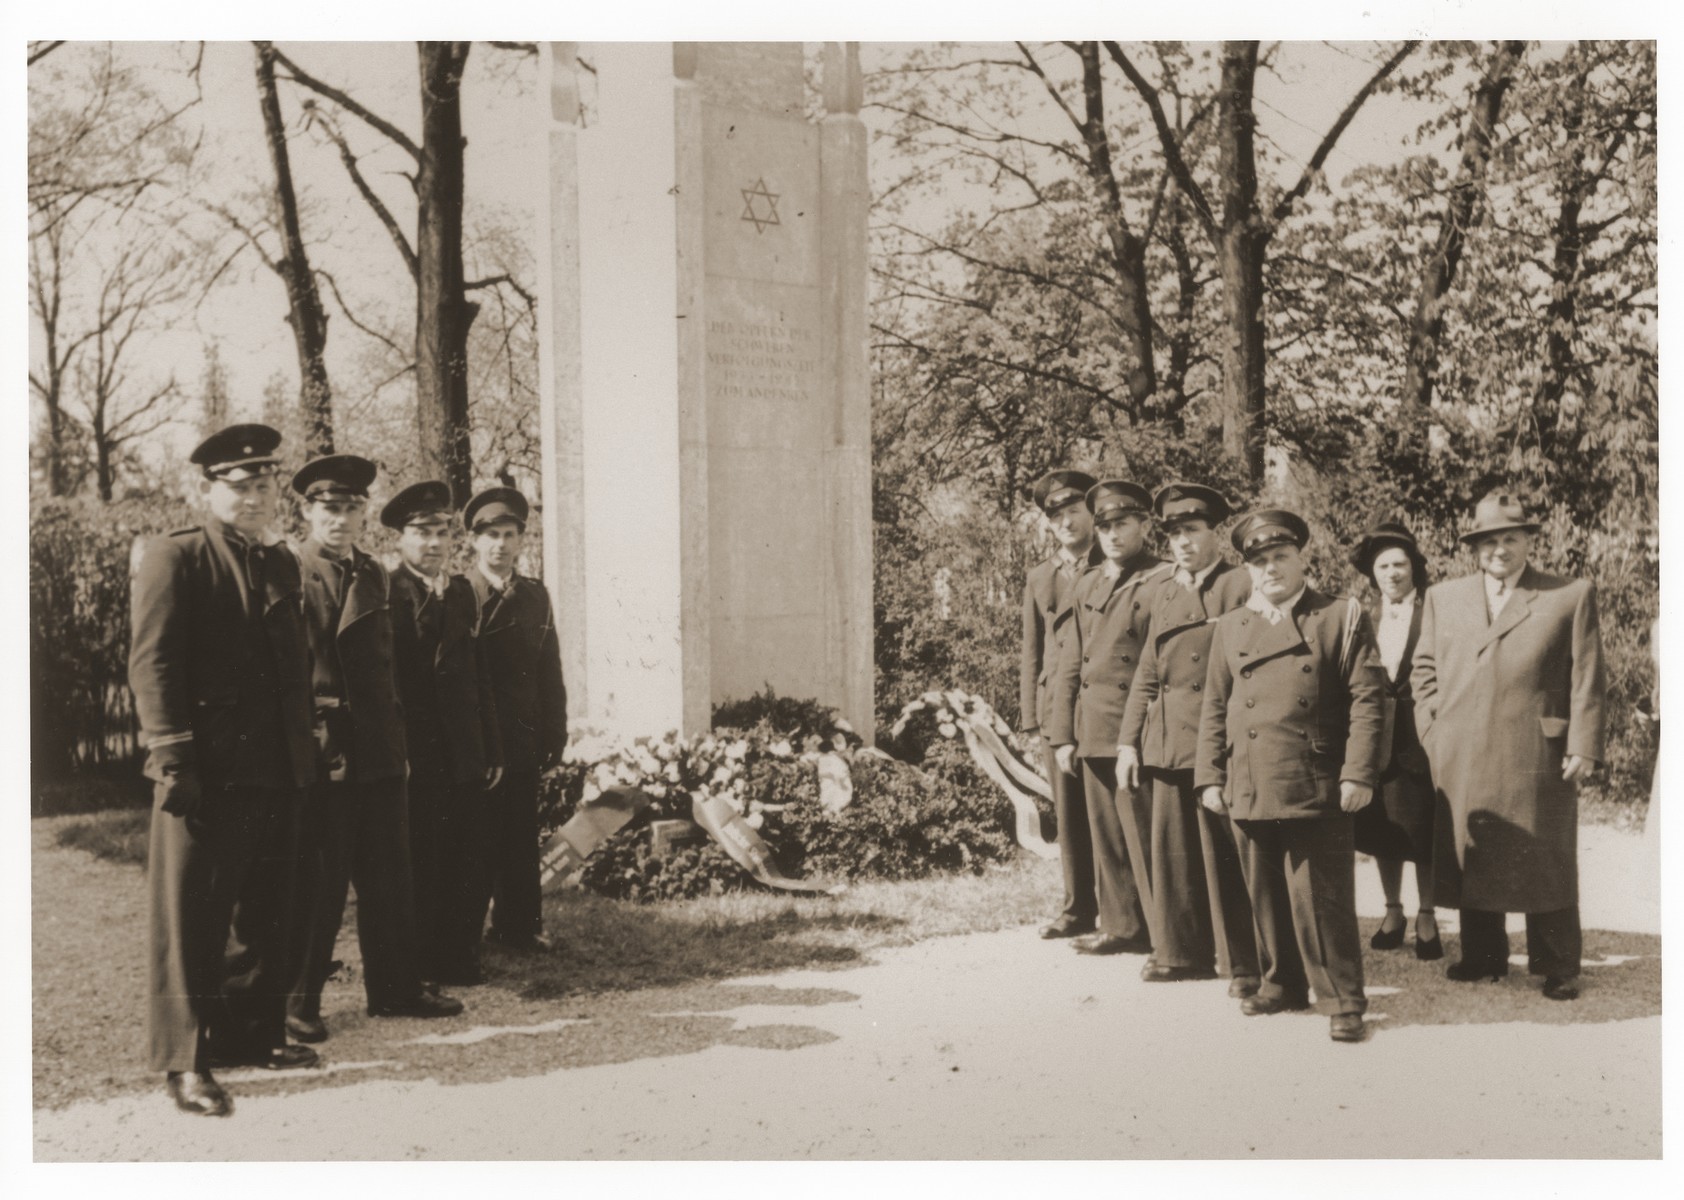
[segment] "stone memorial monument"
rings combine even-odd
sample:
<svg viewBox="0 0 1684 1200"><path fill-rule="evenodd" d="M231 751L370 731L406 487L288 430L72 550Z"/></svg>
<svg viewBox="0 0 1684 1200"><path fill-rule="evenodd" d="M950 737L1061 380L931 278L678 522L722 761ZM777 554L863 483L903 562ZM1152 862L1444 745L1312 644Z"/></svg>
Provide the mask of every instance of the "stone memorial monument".
<svg viewBox="0 0 1684 1200"><path fill-rule="evenodd" d="M538 213L545 573L557 609L571 714L610 730L636 734L707 729L713 703L772 688L836 705L866 738L872 733L873 643L869 397L865 340L867 180L858 47L834 42L824 48L822 98L809 96L801 43L551 43L543 56L548 205Z"/></svg>

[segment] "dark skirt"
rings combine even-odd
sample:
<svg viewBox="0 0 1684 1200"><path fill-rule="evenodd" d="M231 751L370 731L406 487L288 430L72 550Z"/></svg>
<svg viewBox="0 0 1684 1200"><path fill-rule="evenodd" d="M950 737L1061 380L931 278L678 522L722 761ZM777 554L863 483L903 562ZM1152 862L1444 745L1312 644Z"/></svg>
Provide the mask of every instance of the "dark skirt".
<svg viewBox="0 0 1684 1200"><path fill-rule="evenodd" d="M1372 856L1416 862L1431 862L1433 835L1434 792L1429 775L1396 769L1395 761L1378 786L1374 800L1355 815L1355 849Z"/></svg>

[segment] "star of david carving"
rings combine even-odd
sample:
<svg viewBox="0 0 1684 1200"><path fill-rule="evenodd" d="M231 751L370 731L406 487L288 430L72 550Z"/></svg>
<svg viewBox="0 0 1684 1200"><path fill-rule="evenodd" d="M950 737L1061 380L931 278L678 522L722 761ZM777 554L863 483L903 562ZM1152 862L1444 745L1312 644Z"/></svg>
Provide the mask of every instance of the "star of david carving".
<svg viewBox="0 0 1684 1200"><path fill-rule="evenodd" d="M753 223L758 235L768 226L776 226L781 224L777 209L778 194L770 193L762 176L751 188L740 189L745 202L745 207L740 220Z"/></svg>

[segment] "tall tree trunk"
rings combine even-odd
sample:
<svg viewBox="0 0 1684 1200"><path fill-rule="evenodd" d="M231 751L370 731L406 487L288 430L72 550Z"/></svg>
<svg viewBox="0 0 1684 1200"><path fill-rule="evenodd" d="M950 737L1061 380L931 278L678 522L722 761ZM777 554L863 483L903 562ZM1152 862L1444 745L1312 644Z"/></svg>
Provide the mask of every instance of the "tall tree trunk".
<svg viewBox="0 0 1684 1200"><path fill-rule="evenodd" d="M334 453L331 389L325 361L326 316L302 238L297 201L290 166L288 147L276 89L274 48L267 42L256 42L256 52L259 95L270 159L276 178L276 195L280 212L283 252L276 264L287 291L289 306L288 322L293 331L300 373L300 405L304 417L306 453L312 457Z"/></svg>
<svg viewBox="0 0 1684 1200"><path fill-rule="evenodd" d="M1271 230L1258 208L1254 137L1253 91L1259 44L1254 41L1231 41L1223 43L1219 108L1219 141L1222 209L1217 250L1223 283L1223 312L1226 327L1222 341L1222 443L1225 456L1242 465L1253 486L1262 481L1264 468L1266 350L1263 333L1263 262Z"/></svg>
<svg viewBox="0 0 1684 1200"><path fill-rule="evenodd" d="M429 471L448 481L457 504L465 503L473 486L468 414L467 337L478 308L465 299L462 247L464 188L464 142L461 125L460 88L470 43L420 42L419 49L422 108L422 141L415 187L419 206L416 248L418 262L417 351L418 416L423 460Z"/></svg>
<svg viewBox="0 0 1684 1200"><path fill-rule="evenodd" d="M1162 401L1158 407L1174 436L1183 436L1185 432L1185 411L1187 403L1187 376L1191 365L1198 284L1193 262L1183 230L1185 215L1181 199L1177 197L1170 200L1168 218L1164 233L1164 241L1174 261L1177 284L1175 322L1169 333L1168 371L1162 382Z"/></svg>
<svg viewBox="0 0 1684 1200"><path fill-rule="evenodd" d="M1545 314L1545 358L1543 374L1535 400L1534 417L1539 449L1547 462L1554 452L1559 428L1561 402L1574 367L1573 340L1577 324L1577 291L1585 239L1581 224L1583 205L1594 184L1585 171L1586 148L1583 131L1585 98L1593 56L1585 53L1567 94L1562 126L1568 149L1557 180L1559 203L1552 231L1553 250L1550 267L1550 299Z"/></svg>
<svg viewBox="0 0 1684 1200"><path fill-rule="evenodd" d="M1434 390L1444 318L1444 303L1453 283L1468 231L1477 213L1490 156L1492 134L1501 113L1502 103L1527 45L1523 41L1500 42L1490 59L1471 104L1463 137L1462 156L1435 246L1423 271L1407 352L1403 401L1422 410L1430 406Z"/></svg>
<svg viewBox="0 0 1684 1200"><path fill-rule="evenodd" d="M1124 338L1131 355L1126 382L1136 417L1142 416L1157 387L1145 244L1128 226L1112 163L1105 117L1099 42L1081 42L1077 50L1083 66L1084 118L1081 129L1086 147L1087 170L1100 199L1117 282Z"/></svg>

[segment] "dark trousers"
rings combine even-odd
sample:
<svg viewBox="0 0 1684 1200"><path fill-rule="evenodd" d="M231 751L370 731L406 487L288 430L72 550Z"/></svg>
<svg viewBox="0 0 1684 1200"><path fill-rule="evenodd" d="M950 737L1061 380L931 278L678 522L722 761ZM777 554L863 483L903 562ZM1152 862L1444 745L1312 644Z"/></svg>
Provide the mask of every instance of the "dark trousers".
<svg viewBox="0 0 1684 1200"><path fill-rule="evenodd" d="M1254 914L1262 977L1259 995L1268 998L1305 998L1313 986L1318 1010L1328 1014L1365 1012L1360 936L1354 905L1354 822L1349 815L1323 817L1234 822L1241 861Z"/></svg>
<svg viewBox="0 0 1684 1200"><path fill-rule="evenodd" d="M1098 910L1095 889L1093 850L1083 784L1079 776L1059 770L1053 748L1042 738L1045 767L1051 790L1057 828L1064 892L1061 916L1074 921L1094 923Z"/></svg>
<svg viewBox="0 0 1684 1200"><path fill-rule="evenodd" d="M410 840L419 973L427 981L471 971L475 967L479 930L475 920L483 920L483 905L477 906L478 881L483 875L488 817L483 782L454 783L446 772L421 771L412 772L408 782Z"/></svg>
<svg viewBox="0 0 1684 1200"><path fill-rule="evenodd" d="M299 970L289 1005L292 1015L319 1018L323 986L328 976L350 886L356 888L358 937L362 954L365 989L369 1004L399 1003L420 994L405 788L402 777L372 781L320 783L312 787L304 825L303 894L308 897L308 911L300 926L302 945Z"/></svg>
<svg viewBox="0 0 1684 1200"><path fill-rule="evenodd" d="M1254 979L1260 975L1252 912L1230 819L1224 814L1210 812L1198 802L1191 770L1147 769L1142 770L1143 787L1151 796L1150 849L1154 957L1160 966L1209 970L1213 964L1222 975Z"/></svg>
<svg viewBox="0 0 1684 1200"><path fill-rule="evenodd" d="M1083 757L1082 764L1095 878L1099 931L1107 935L1131 939L1148 939L1149 930L1142 899L1150 896L1143 832L1150 813L1143 813L1135 792L1117 787L1115 757Z"/></svg>
<svg viewBox="0 0 1684 1200"><path fill-rule="evenodd" d="M1548 912L1525 914L1529 973L1564 979L1577 977L1581 972L1582 938L1579 908L1575 906ZM1509 950L1505 913L1465 908L1460 910L1461 960L1489 969L1493 973L1507 973Z"/></svg>
<svg viewBox="0 0 1684 1200"><path fill-rule="evenodd" d="M485 863L477 883L478 897L472 922L476 937L483 925L487 904L491 906L491 933L501 940L518 940L542 933L537 806L539 774L536 770L506 771L497 786L485 794L488 819Z"/></svg>
<svg viewBox="0 0 1684 1200"><path fill-rule="evenodd" d="M212 1052L240 1058L284 1045L285 998L294 972L291 935L297 871L298 791L261 788L231 788L205 797L202 814L190 820L162 811L161 787L156 790L150 830L148 873L150 921L148 1041L150 1069L171 1072L207 1070Z"/></svg>

